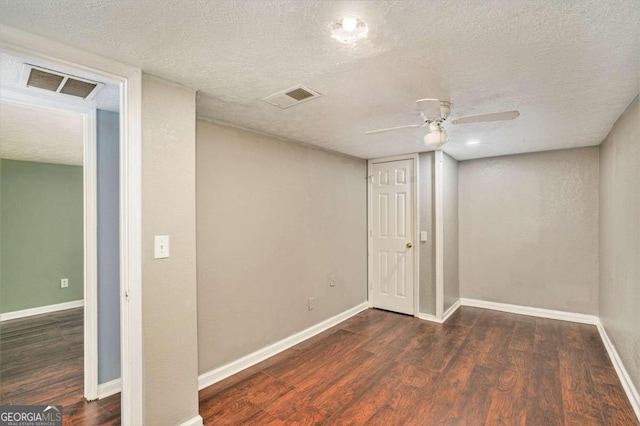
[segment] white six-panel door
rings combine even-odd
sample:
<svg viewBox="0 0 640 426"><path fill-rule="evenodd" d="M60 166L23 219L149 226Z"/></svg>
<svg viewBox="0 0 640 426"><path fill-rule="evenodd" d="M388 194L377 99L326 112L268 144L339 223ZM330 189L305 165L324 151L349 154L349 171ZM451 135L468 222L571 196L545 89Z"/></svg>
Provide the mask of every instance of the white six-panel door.
<svg viewBox="0 0 640 426"><path fill-rule="evenodd" d="M413 218L413 196L414 160L402 160L376 163L372 164L371 215L371 270L370 287L371 306L407 314L414 314L414 263Z"/></svg>

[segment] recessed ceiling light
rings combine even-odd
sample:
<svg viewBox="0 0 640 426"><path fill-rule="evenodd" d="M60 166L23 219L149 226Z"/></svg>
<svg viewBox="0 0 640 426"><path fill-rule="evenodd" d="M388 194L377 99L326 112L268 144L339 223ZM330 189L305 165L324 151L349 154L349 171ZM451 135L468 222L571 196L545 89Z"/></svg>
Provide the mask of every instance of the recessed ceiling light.
<svg viewBox="0 0 640 426"><path fill-rule="evenodd" d="M470 140L466 143L469 145L475 145L480 143L480 141L476 140Z"/></svg>
<svg viewBox="0 0 640 426"><path fill-rule="evenodd" d="M367 37L368 31L367 23L356 17L345 17L337 21L333 22L330 26L333 38L343 43L348 44L353 43L359 40Z"/></svg>

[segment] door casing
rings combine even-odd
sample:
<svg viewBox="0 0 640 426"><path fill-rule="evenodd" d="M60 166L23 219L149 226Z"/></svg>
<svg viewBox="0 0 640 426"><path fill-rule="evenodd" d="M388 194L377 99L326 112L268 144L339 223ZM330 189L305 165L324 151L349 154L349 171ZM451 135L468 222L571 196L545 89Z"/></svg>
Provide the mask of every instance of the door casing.
<svg viewBox="0 0 640 426"><path fill-rule="evenodd" d="M50 39L0 23L0 49L17 55L41 59L54 63L62 68L81 69L97 75L102 80L117 84L120 89L120 257L120 297L121 371L122 383L121 402L121 423L127 425L144 424L144 356L142 348L142 310L141 189L141 147L142 75L141 70Z"/></svg>
<svg viewBox="0 0 640 426"><path fill-rule="evenodd" d="M367 291L369 306L373 307L372 301L373 269L374 264L373 259L373 227L372 186L373 164L403 160L412 160L414 173L411 181L413 195L411 203L413 234L413 246L415 249L412 254L413 258L413 315L417 317L419 313L419 254L420 250L419 237L420 233L419 226L419 194L418 190L419 174L419 155L415 153L402 155L372 159L368 160L367 187L368 194L367 201L367 215L368 219L367 234L368 247L367 254L367 264L368 270Z"/></svg>

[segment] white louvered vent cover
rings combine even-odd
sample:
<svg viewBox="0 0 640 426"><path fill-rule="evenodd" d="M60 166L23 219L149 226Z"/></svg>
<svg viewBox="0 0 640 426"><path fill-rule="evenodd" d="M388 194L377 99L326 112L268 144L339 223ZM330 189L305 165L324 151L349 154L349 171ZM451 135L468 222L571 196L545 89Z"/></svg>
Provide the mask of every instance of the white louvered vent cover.
<svg viewBox="0 0 640 426"><path fill-rule="evenodd" d="M322 95L321 94L302 85L299 85L292 87L276 93L267 97L263 98L263 101L282 109L287 108L318 97Z"/></svg>
<svg viewBox="0 0 640 426"><path fill-rule="evenodd" d="M55 71L24 63L21 78L21 86L32 89L43 90L76 97L88 100L92 99L96 94L105 84L97 82Z"/></svg>

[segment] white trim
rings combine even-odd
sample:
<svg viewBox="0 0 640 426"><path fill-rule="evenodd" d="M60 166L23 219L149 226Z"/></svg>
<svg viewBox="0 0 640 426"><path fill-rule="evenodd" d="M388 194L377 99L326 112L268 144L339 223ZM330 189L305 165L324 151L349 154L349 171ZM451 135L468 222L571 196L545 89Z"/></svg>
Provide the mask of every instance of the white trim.
<svg viewBox="0 0 640 426"><path fill-rule="evenodd" d="M464 298L460 298L460 302L462 306L466 306L475 307L511 313L551 319L580 323L595 325L599 323L598 316L554 310L526 306L509 304L472 299Z"/></svg>
<svg viewBox="0 0 640 426"><path fill-rule="evenodd" d="M0 101L4 103L56 111L68 112L81 115L83 125L83 273L84 325L84 397L90 401L98 398L98 363L97 334L97 178L97 127L96 110L90 105L38 96L34 94L21 93L10 88L3 90L0 96Z"/></svg>
<svg viewBox="0 0 640 426"><path fill-rule="evenodd" d="M639 421L640 421L640 396L631 379L618 353L610 339L601 321L598 321L597 326L601 338L622 385L628 399Z"/></svg>
<svg viewBox="0 0 640 426"><path fill-rule="evenodd" d="M200 415L198 415L180 424L179 426L201 426L204 424L203 419Z"/></svg>
<svg viewBox="0 0 640 426"><path fill-rule="evenodd" d="M256 351L241 358L202 374L198 378L198 389L200 390L256 364L289 348L312 337L369 308L369 302L364 302L335 316L295 334Z"/></svg>
<svg viewBox="0 0 640 426"><path fill-rule="evenodd" d="M435 275L436 295L435 318L443 320L444 302L444 200L443 196L444 184L444 177L443 150L436 150L434 153L434 189L435 195L434 199L435 223Z"/></svg>
<svg viewBox="0 0 640 426"><path fill-rule="evenodd" d="M103 399L121 392L122 387L122 383L121 378L118 378L102 384L98 384L97 395L98 399Z"/></svg>
<svg viewBox="0 0 640 426"><path fill-rule="evenodd" d="M3 313L0 314L0 321L5 321L27 317L37 315L60 311L84 306L84 300L77 300L73 301L50 305Z"/></svg>
<svg viewBox="0 0 640 426"><path fill-rule="evenodd" d="M425 320L442 324L461 306L460 300L457 300L452 306L448 308L441 319L440 319L435 316L430 314L420 313L416 316L421 320Z"/></svg>
<svg viewBox="0 0 640 426"><path fill-rule="evenodd" d="M120 250L121 272L121 347L122 383L121 422L127 425L144 423L143 375L144 371L142 346L141 251L141 73L139 69L21 30L0 23L0 48L19 55L26 55L90 73L105 81L120 85L121 102L120 115L120 144L121 148L120 191Z"/></svg>
<svg viewBox="0 0 640 426"><path fill-rule="evenodd" d="M441 319L439 319L434 315L423 313L418 313L417 317L422 320L424 320L438 323L442 324L444 321Z"/></svg>
<svg viewBox="0 0 640 426"><path fill-rule="evenodd" d="M420 233L420 192L419 154L416 152L414 162L414 177L413 181L414 203L413 215L414 221L414 303L414 316L419 315L419 296L420 274L420 250L421 246Z"/></svg>
<svg viewBox="0 0 640 426"><path fill-rule="evenodd" d="M84 291L85 306L84 315L84 386L85 398L90 401L98 398L98 327L97 250L97 133L96 111L93 110L83 115L84 141L83 187L84 195L83 199L84 219Z"/></svg>
<svg viewBox="0 0 640 426"><path fill-rule="evenodd" d="M413 194L412 201L413 231L413 267L414 271L413 276L414 299L413 304L414 316L419 316L419 249L420 245L419 212L419 153L414 153L374 159L368 160L367 165L367 215L368 219L367 236L367 271L368 275L367 294L369 307L373 307L371 289L372 291L373 263L372 209L372 169L374 164L405 160L413 160L413 166L412 189Z"/></svg>
<svg viewBox="0 0 640 426"><path fill-rule="evenodd" d="M83 114L95 110L95 103L87 102L80 102L74 101L64 98L60 99L56 99L46 96L39 96L33 93L24 93L10 87L3 87L0 93L0 101L4 103L8 103L17 105L44 108L60 111L80 113Z"/></svg>
<svg viewBox="0 0 640 426"><path fill-rule="evenodd" d="M370 308L373 308L373 303L371 291L373 288L373 240L372 238L373 214L371 206L372 200L372 194L373 164L370 159L367 163L367 242L367 300Z"/></svg>
<svg viewBox="0 0 640 426"><path fill-rule="evenodd" d="M457 311L457 309L461 306L461 302L458 298L455 303L444 312L442 321L445 322L451 315Z"/></svg>
<svg viewBox="0 0 640 426"><path fill-rule="evenodd" d="M144 355L142 339L142 261L141 238L142 231L141 220L141 141L142 137L141 120L142 83L140 70L133 70L122 83L120 89L121 106L120 112L120 264L121 318L120 322L121 344L121 365L122 387L121 412L122 424L129 425L144 424Z"/></svg>

